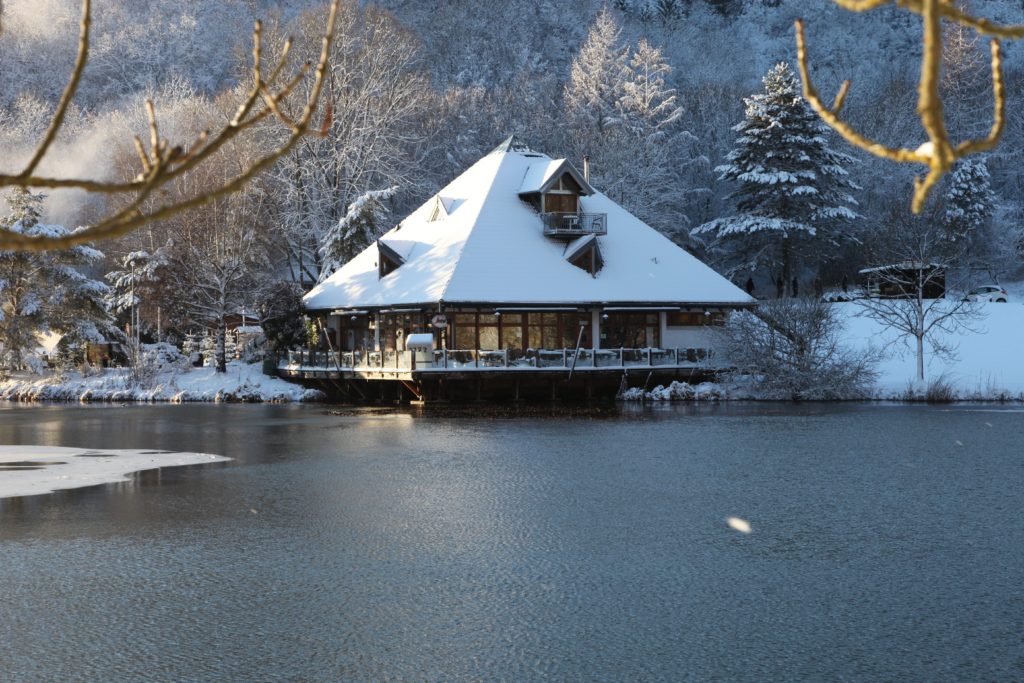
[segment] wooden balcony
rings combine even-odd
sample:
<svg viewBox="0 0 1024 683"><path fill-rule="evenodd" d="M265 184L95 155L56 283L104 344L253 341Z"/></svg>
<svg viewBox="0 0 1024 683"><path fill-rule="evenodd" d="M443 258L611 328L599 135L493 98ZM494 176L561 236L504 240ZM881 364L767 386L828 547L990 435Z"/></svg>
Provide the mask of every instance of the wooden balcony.
<svg viewBox="0 0 1024 683"><path fill-rule="evenodd" d="M590 234L599 235L607 235L607 214L601 213L558 213L550 212L540 214L544 227L544 234L551 237L574 238Z"/></svg>

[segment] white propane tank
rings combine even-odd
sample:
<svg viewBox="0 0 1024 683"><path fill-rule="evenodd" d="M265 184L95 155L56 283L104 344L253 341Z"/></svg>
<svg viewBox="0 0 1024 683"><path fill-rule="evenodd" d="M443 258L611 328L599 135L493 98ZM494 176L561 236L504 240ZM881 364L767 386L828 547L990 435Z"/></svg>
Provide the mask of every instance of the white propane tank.
<svg viewBox="0 0 1024 683"><path fill-rule="evenodd" d="M415 333L406 336L406 349L414 352L416 367L431 366L433 362L434 334L429 333Z"/></svg>

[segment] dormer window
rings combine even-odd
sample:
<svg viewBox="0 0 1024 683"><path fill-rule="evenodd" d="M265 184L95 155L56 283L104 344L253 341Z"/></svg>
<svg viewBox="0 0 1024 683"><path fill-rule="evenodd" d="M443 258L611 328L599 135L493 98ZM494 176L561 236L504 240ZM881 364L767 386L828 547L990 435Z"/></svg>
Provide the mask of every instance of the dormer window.
<svg viewBox="0 0 1024 683"><path fill-rule="evenodd" d="M590 273L594 278L603 266L603 261L598 240L595 234L588 234L574 240L567 245L563 257L571 264Z"/></svg>
<svg viewBox="0 0 1024 683"><path fill-rule="evenodd" d="M392 248L379 239L376 244L378 249L378 274L379 278L383 278L401 266L406 260Z"/></svg>
<svg viewBox="0 0 1024 683"><path fill-rule="evenodd" d="M567 172L561 176L543 195L543 207L542 212L549 213L577 213L579 209L579 196L581 188Z"/></svg>
<svg viewBox="0 0 1024 683"><path fill-rule="evenodd" d="M433 222L443 220L449 216L458 206L462 200L437 196L427 222Z"/></svg>

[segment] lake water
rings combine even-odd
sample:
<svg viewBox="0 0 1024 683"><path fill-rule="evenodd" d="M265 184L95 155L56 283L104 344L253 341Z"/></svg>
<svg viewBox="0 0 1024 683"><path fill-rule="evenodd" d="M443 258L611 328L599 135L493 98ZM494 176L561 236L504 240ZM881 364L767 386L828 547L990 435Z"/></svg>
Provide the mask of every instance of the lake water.
<svg viewBox="0 0 1024 683"><path fill-rule="evenodd" d="M141 473L130 482L0 502L0 680L11 681L720 680L724 681L843 680L1011 681L1024 679L1024 410L998 407L728 405L514 416L497 410L435 413L357 411L336 415L323 406L11 406L0 410L0 443L206 451L234 457L233 463ZM749 536L726 526L730 515L750 521Z"/></svg>

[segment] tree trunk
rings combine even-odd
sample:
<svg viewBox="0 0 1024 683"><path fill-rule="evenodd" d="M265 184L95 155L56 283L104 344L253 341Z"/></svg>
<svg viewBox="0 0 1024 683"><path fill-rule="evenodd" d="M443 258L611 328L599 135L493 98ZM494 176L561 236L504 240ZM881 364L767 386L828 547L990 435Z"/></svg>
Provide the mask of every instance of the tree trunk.
<svg viewBox="0 0 1024 683"><path fill-rule="evenodd" d="M783 238L781 248L782 273L783 293L789 292L790 297L794 295L791 288L792 276L792 260L789 242L788 238Z"/></svg>
<svg viewBox="0 0 1024 683"><path fill-rule="evenodd" d="M225 319L222 314L218 320L215 350L215 372L226 373L226 359L225 346L226 328Z"/></svg>
<svg viewBox="0 0 1024 683"><path fill-rule="evenodd" d="M916 335L916 352L917 374L917 380L922 383L924 382L924 350L923 335Z"/></svg>

